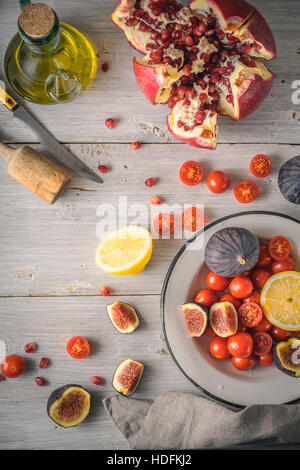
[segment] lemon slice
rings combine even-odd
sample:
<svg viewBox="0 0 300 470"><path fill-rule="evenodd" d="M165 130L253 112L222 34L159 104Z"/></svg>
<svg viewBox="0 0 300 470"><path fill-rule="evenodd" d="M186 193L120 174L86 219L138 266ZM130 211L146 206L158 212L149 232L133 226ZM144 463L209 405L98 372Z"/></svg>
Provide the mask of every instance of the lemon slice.
<svg viewBox="0 0 300 470"><path fill-rule="evenodd" d="M282 272L270 277L264 286L261 295L261 305L268 320L274 325L282 329L293 331L300 330L300 272L288 271L286 272Z"/></svg>
<svg viewBox="0 0 300 470"><path fill-rule="evenodd" d="M96 263L101 269L111 274L118 275L135 275L141 272L149 261L152 254L152 239L149 231L142 227L133 225L131 226L121 228L107 235L100 243L97 249L96 256Z"/></svg>

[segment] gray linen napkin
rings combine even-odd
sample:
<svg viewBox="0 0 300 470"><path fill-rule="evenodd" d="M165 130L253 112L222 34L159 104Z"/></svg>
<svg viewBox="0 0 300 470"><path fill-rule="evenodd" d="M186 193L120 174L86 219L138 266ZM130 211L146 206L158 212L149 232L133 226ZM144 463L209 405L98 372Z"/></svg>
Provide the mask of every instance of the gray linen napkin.
<svg viewBox="0 0 300 470"><path fill-rule="evenodd" d="M169 392L160 395L154 402L147 400L142 400L117 396L110 397L103 400L104 408L127 440L131 449L194 449L231 447L241 445L256 444L260 445L300 443L300 404L286 405L252 405L238 411L233 411L213 401L193 394Z"/></svg>

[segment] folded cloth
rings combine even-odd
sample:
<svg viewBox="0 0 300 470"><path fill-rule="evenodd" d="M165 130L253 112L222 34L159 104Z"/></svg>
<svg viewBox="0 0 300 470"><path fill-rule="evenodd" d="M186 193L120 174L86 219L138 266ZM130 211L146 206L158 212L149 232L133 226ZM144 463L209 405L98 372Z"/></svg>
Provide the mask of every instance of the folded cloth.
<svg viewBox="0 0 300 470"><path fill-rule="evenodd" d="M131 449L177 449L224 448L250 444L254 445L295 444L300 443L300 404L286 405L252 405L238 411L233 411L213 401L193 394L169 392L162 394L154 401L134 399L121 396L115 396L104 399L103 403L106 411L118 427L128 442Z"/></svg>

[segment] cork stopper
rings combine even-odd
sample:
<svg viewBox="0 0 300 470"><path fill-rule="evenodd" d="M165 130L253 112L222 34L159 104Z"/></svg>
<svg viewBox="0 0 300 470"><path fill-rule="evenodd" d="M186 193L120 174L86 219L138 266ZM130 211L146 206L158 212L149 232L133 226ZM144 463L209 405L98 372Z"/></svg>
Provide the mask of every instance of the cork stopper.
<svg viewBox="0 0 300 470"><path fill-rule="evenodd" d="M46 36L50 33L54 26L55 20L55 15L53 10L48 6L42 3L34 3L26 6L22 11L19 17L19 25L22 30L29 36L35 39L40 39Z"/></svg>

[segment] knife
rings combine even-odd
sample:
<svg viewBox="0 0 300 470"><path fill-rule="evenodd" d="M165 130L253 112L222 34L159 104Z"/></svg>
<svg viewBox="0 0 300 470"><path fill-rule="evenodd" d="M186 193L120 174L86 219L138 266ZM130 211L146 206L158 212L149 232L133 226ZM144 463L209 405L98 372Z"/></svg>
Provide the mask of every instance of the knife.
<svg viewBox="0 0 300 470"><path fill-rule="evenodd" d="M103 180L83 162L77 157L71 153L55 139L55 137L47 130L20 104L0 86L0 100L13 114L14 119L28 131L39 137L40 141L51 154L55 160L62 163L67 168L72 170L79 175L86 177L98 183L103 183Z"/></svg>

